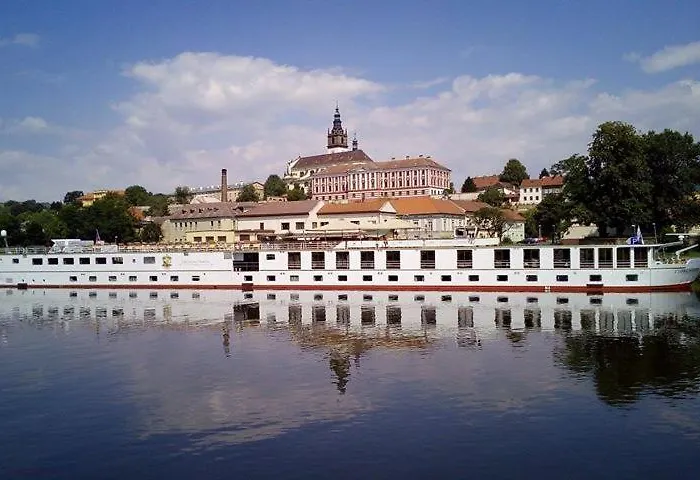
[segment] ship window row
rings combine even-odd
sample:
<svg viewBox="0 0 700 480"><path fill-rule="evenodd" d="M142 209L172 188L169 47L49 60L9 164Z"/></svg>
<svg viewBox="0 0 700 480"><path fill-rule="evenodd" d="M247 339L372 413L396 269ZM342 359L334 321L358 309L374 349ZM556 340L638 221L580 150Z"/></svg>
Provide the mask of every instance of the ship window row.
<svg viewBox="0 0 700 480"><path fill-rule="evenodd" d="M75 265L76 257L62 257L62 265ZM83 265L91 265L91 257L78 257L78 264ZM97 265L106 265L108 261L107 257L95 257L94 262ZM111 264L116 265L124 264L124 258L119 256L120 257L111 257ZM50 257L46 259L48 265L59 265L59 257ZM155 264L155 257L144 257L144 264ZM43 258L32 258L32 265L43 265ZM13 259L13 263L19 263L19 259Z"/></svg>
<svg viewBox="0 0 700 480"><path fill-rule="evenodd" d="M603 268L631 268L633 264L632 257L632 247L606 248L579 248L579 263L581 268L595 268L597 259L598 267ZM567 269L572 267L572 248L553 248L553 269ZM523 248L523 266L527 269L536 269L541 268L540 249L532 248ZM494 249L494 267L498 269L508 269L512 267L512 249ZM473 249L459 249L457 253L457 269L473 269ZM387 270L401 269L401 250L386 250L385 255L385 265ZM420 250L420 269L436 269L436 250ZM375 251L360 251L360 269L375 269ZM634 267L648 267L648 248L642 247L635 247ZM350 256L348 251L335 252L335 269L350 269ZM321 270L326 269L326 252L311 252L311 268ZM288 252L288 270L301 270L301 252ZM268 259L273 259L275 255L268 255Z"/></svg>
<svg viewBox="0 0 700 480"><path fill-rule="evenodd" d="M170 282L179 282L180 280L179 275L171 275L169 278ZM108 275L108 282L113 283L118 280L116 275ZM149 282L158 282L159 278L157 275L149 275ZM133 283L138 281L138 277L135 275L128 276L128 281ZM89 282L97 282L97 275L91 275L87 277ZM73 283L78 282L78 276L73 275L69 277L69 281ZM191 281L195 282L200 281L200 275L194 275L191 277ZM270 281L274 281L274 278Z"/></svg>

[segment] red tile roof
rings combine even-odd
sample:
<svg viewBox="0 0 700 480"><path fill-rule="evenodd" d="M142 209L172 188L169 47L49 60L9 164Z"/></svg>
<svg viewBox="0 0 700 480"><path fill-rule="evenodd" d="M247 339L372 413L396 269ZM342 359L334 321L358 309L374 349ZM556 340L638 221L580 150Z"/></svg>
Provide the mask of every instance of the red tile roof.
<svg viewBox="0 0 700 480"><path fill-rule="evenodd" d="M450 200L465 211L465 213L474 213L482 208L490 206L483 202L478 201L466 200Z"/></svg>
<svg viewBox="0 0 700 480"><path fill-rule="evenodd" d="M342 214L357 213L373 213L382 211L382 209L389 201L385 199L373 199L361 202L341 203L332 203L326 204L318 211L318 215Z"/></svg>
<svg viewBox="0 0 700 480"><path fill-rule="evenodd" d="M316 200L302 200L300 201L263 203L249 210L238 215L238 217L244 218L251 217L276 216L306 215L314 209L320 202Z"/></svg>
<svg viewBox="0 0 700 480"><path fill-rule="evenodd" d="M564 176L549 176L538 179L525 179L521 184L521 188L538 187L560 187L564 185Z"/></svg>
<svg viewBox="0 0 700 480"><path fill-rule="evenodd" d="M298 169L327 168L333 166L345 164L352 164L373 163L373 161L363 150L352 150L352 151L333 153L329 153L311 156L300 157L293 168Z"/></svg>
<svg viewBox="0 0 700 480"><path fill-rule="evenodd" d="M437 214L464 215L464 210L451 201L433 198L429 196L419 196L417 197L408 197L392 199L390 201L396 210L397 215L414 215Z"/></svg>
<svg viewBox="0 0 700 480"><path fill-rule="evenodd" d="M499 175L492 175L490 176L480 176L472 178L477 189L478 190L483 190L489 187L493 186L497 186L500 184Z"/></svg>
<svg viewBox="0 0 700 480"><path fill-rule="evenodd" d="M431 167L447 171L451 170L428 157L417 157L398 160L393 160L355 165L349 164L337 165L327 168L316 175L329 175L343 173L352 171L385 170L389 170L422 167Z"/></svg>

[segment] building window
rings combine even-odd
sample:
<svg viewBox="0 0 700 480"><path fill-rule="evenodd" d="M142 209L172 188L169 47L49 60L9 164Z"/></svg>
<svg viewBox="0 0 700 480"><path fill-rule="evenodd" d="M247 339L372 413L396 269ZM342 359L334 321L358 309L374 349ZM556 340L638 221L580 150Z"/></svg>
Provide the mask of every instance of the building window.
<svg viewBox="0 0 700 480"><path fill-rule="evenodd" d="M95 263L98 264L103 265L107 263L107 261L106 257L96 257L95 259Z"/></svg>
<svg viewBox="0 0 700 480"><path fill-rule="evenodd" d="M155 264L155 257L144 257L143 262L145 264Z"/></svg>
<svg viewBox="0 0 700 480"><path fill-rule="evenodd" d="M41 258L33 258L32 260L32 264L35 265L42 265L43 263L43 259Z"/></svg>
<svg viewBox="0 0 700 480"><path fill-rule="evenodd" d="M414 281L417 282L423 282L425 278L424 277L423 275L415 275L414 277Z"/></svg>
<svg viewBox="0 0 700 480"><path fill-rule="evenodd" d="M70 257L66 257L68 258L63 258L63 264L66 265L73 265L74 263L74 258Z"/></svg>
<svg viewBox="0 0 700 480"><path fill-rule="evenodd" d="M111 282L115 282L117 281L117 277L113 275L112 275L108 277L108 281Z"/></svg>
<svg viewBox="0 0 700 480"><path fill-rule="evenodd" d="M529 282L537 282L538 280L538 276L536 275L526 275L526 281Z"/></svg>
<svg viewBox="0 0 700 480"><path fill-rule="evenodd" d="M480 277L478 276L480 275L469 275L468 278L469 281L472 282L478 282Z"/></svg>
<svg viewBox="0 0 700 480"><path fill-rule="evenodd" d="M634 281L638 281L638 275L636 274L630 274L626 275L626 281L630 282Z"/></svg>
<svg viewBox="0 0 700 480"><path fill-rule="evenodd" d="M589 276L589 281L592 282L601 282L602 280L602 275L595 274Z"/></svg>
<svg viewBox="0 0 700 480"><path fill-rule="evenodd" d="M48 258L47 260L49 265L58 265L58 258Z"/></svg>
<svg viewBox="0 0 700 480"><path fill-rule="evenodd" d="M556 281L561 282L568 282L568 275L557 275L556 277Z"/></svg>
<svg viewBox="0 0 700 480"><path fill-rule="evenodd" d="M617 268L631 268L631 247L621 247L617 249Z"/></svg>
<svg viewBox="0 0 700 480"><path fill-rule="evenodd" d="M275 260L275 254L266 254L266 260Z"/></svg>
<svg viewBox="0 0 700 480"><path fill-rule="evenodd" d="M372 280L372 275L364 275L363 277L363 281L367 282L371 282Z"/></svg>
<svg viewBox="0 0 700 480"><path fill-rule="evenodd" d="M123 257L112 257L112 264L124 264Z"/></svg>
<svg viewBox="0 0 700 480"><path fill-rule="evenodd" d="M304 222L296 222L295 225L296 230L303 230L304 228Z"/></svg>
<svg viewBox="0 0 700 480"><path fill-rule="evenodd" d="M442 275L441 277L441 281L446 282L451 282L451 275Z"/></svg>
<svg viewBox="0 0 700 480"><path fill-rule="evenodd" d="M473 250L457 250L457 269L468 269L472 268L473 262Z"/></svg>
<svg viewBox="0 0 700 480"><path fill-rule="evenodd" d="M259 225L259 230L264 230L264 222L260 222Z"/></svg>
<svg viewBox="0 0 700 480"><path fill-rule="evenodd" d="M508 275L497 275L496 280L499 282L507 282L508 280Z"/></svg>
<svg viewBox="0 0 700 480"><path fill-rule="evenodd" d="M90 258L88 257L82 257L80 258L79 259L79 264L84 265L90 264Z"/></svg>
<svg viewBox="0 0 700 480"><path fill-rule="evenodd" d="M290 230L290 223L288 222L282 222L281 225L281 230L285 230L286 231Z"/></svg>
<svg viewBox="0 0 700 480"><path fill-rule="evenodd" d="M276 279L277 278L273 275L268 275L267 277L267 281L270 282L274 282Z"/></svg>
<svg viewBox="0 0 700 480"><path fill-rule="evenodd" d="M175 275L174 276L170 276L170 281L173 282L178 282L179 280L179 276Z"/></svg>
<svg viewBox="0 0 700 480"><path fill-rule="evenodd" d="M129 281L132 282L136 282L137 280L137 276L129 276Z"/></svg>
<svg viewBox="0 0 700 480"><path fill-rule="evenodd" d="M388 281L391 282L398 282L398 275L389 275L388 277Z"/></svg>

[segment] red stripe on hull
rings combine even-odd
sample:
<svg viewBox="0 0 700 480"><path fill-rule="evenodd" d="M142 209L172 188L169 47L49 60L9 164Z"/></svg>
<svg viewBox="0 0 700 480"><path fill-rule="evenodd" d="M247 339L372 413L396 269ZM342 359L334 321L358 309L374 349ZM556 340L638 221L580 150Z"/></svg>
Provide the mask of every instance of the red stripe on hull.
<svg viewBox="0 0 700 480"><path fill-rule="evenodd" d="M56 289L145 290L218 290L246 291L257 290L284 290L293 291L297 290L366 291L407 291L426 292L430 291L457 292L492 292L573 293L640 293L663 292L685 292L693 290L690 283L658 286L597 286L593 287L583 286L513 286L505 285L501 286L489 285L484 286L474 285L441 286L419 285L330 285L326 284L308 285L251 285L225 285L195 284L177 285L126 285L122 284L70 285L42 285L38 284L14 285L6 285L7 288Z"/></svg>

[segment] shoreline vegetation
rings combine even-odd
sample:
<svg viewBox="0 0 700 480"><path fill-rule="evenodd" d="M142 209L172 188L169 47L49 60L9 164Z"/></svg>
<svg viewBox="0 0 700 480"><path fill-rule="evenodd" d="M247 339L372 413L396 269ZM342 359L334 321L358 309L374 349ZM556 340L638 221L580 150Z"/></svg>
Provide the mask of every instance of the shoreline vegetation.
<svg viewBox="0 0 700 480"><path fill-rule="evenodd" d="M691 134L666 129L661 132L641 132L628 123L613 121L602 123L593 134L586 155L575 154L542 170L539 177L561 175L565 179L562 192L549 194L538 204L523 212L527 237L544 237L556 241L574 224L597 226L600 237L628 238L640 229L644 238L664 238L666 233L687 231L700 223L700 145ZM111 193L87 206L81 202L83 191L71 191L65 194L63 201L41 203L34 200L0 202L0 229L6 230L8 246L48 246L53 238L75 238L93 241L98 237L107 242L124 243L136 242L153 243L162 240L161 227L153 218L167 218L169 204L189 203L191 196L187 187L177 187L174 194L151 193L139 185L133 185L118 193ZM517 186L530 176L518 159L509 159L500 176L501 181ZM486 190L478 196L493 207L506 206L503 193ZM277 194L286 187L278 175L271 175L265 183L265 196ZM500 221L491 217L476 219L486 223ZM466 180L463 189L471 190L473 183ZM688 252L689 256L700 256L700 252Z"/></svg>

